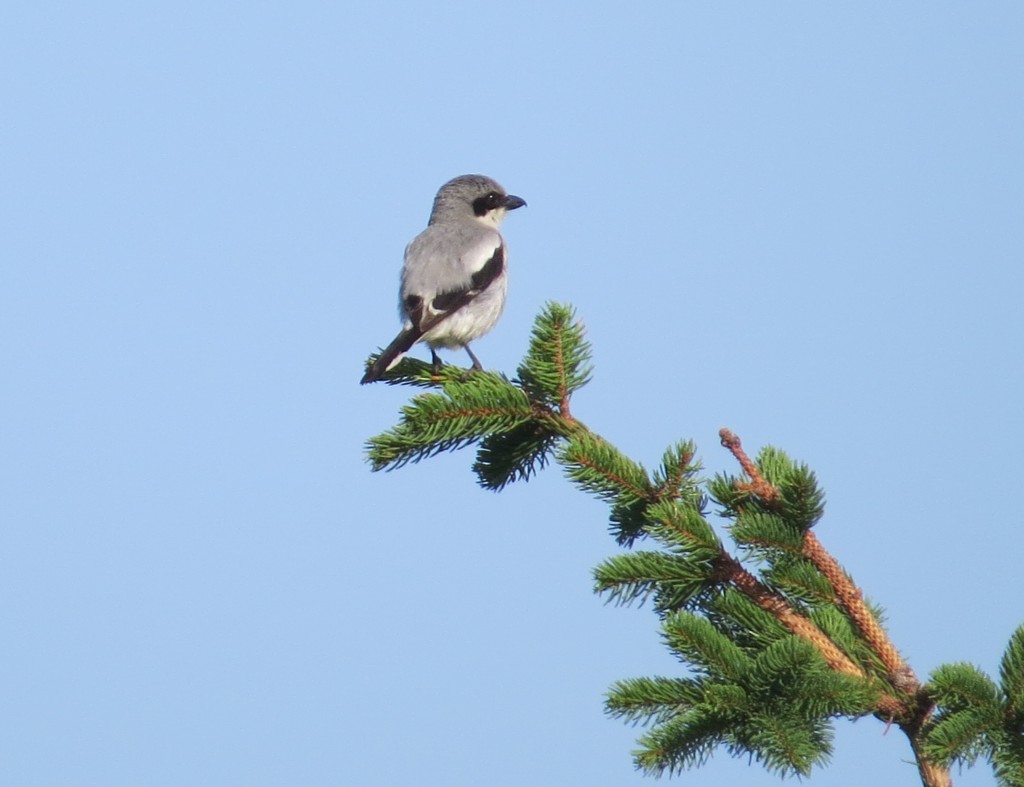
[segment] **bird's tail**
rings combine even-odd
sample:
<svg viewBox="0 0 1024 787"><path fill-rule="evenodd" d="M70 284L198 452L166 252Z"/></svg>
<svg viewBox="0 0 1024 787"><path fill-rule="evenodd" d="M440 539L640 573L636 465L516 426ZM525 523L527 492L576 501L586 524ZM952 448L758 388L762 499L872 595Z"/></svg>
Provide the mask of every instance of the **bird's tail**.
<svg viewBox="0 0 1024 787"><path fill-rule="evenodd" d="M366 384L380 379L382 375L400 361L404 354L423 336L424 331L415 327L410 327L405 329L385 348L369 367L359 383Z"/></svg>

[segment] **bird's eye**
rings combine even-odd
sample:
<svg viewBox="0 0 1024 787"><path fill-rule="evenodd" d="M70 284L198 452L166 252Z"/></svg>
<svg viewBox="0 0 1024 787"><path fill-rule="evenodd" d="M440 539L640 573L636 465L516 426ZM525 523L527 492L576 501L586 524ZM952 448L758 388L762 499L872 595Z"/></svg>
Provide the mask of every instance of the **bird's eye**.
<svg viewBox="0 0 1024 787"><path fill-rule="evenodd" d="M479 217L485 216L488 212L504 206L504 197L497 192L492 191L481 197L473 201L473 207L475 215Z"/></svg>

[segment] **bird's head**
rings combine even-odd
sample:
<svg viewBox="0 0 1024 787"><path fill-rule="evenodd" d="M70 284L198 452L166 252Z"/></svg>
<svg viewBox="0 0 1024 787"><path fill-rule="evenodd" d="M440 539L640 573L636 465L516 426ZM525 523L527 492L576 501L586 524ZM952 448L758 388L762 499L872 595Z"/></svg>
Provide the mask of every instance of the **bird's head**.
<svg viewBox="0 0 1024 787"><path fill-rule="evenodd" d="M463 175L450 180L441 187L435 198L430 220L431 225L439 220L473 219L495 227L499 226L507 211L526 206L526 201L517 196L508 194L502 186L491 178L480 175Z"/></svg>

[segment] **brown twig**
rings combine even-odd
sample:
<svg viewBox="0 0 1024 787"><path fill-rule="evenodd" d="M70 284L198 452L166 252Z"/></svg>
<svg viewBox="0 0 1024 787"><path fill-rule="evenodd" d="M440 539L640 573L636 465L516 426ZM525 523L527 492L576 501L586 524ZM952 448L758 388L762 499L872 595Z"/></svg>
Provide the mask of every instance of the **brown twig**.
<svg viewBox="0 0 1024 787"><path fill-rule="evenodd" d="M835 592L837 602L844 609L867 643L885 666L891 678L898 678L901 684L899 688L906 693L912 694L918 689L918 681L911 670L909 676L913 681L913 685L908 685L908 666L865 602L861 591L830 553L826 550L810 529L804 535L802 554L826 577Z"/></svg>
<svg viewBox="0 0 1024 787"><path fill-rule="evenodd" d="M865 678L863 671L826 635L809 619L795 611L788 601L770 589L743 567L735 558L724 552L716 560L716 579L731 584L778 620L793 633L810 642L821 652L830 667L840 672Z"/></svg>
<svg viewBox="0 0 1024 787"><path fill-rule="evenodd" d="M867 676L813 621L798 613L786 599L773 591L748 571L734 558L723 551L716 560L716 579L724 583L729 583L782 623L790 632L813 645L821 654L831 668L838 672L868 680ZM906 704L896 697L883 692L877 703L879 711L890 718L901 717L906 713Z"/></svg>
<svg viewBox="0 0 1024 787"><path fill-rule="evenodd" d="M779 497L780 492L764 478L755 464L743 450L740 439L728 429L724 428L719 432L722 445L728 449L738 461L744 471L750 479L750 483L740 483L738 487L751 492L769 503L776 501Z"/></svg>

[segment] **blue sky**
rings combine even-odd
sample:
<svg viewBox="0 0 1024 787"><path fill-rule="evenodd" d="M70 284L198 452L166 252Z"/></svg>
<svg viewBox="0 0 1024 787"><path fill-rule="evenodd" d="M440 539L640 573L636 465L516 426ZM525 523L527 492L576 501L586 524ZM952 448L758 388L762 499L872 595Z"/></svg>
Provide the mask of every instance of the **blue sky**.
<svg viewBox="0 0 1024 787"><path fill-rule="evenodd" d="M921 677L941 662L970 661L993 673L1008 636L1024 618L1020 589L1024 290L1024 7L1017 3L439 3L8 3L0 12L0 231L4 240L0 279L0 627L3 631L1 781L21 785L641 785L628 755L638 732L601 715L602 694L615 679L680 670L661 647L651 611L606 607L591 591L591 568L615 550L601 505L570 488L555 468L498 496L475 487L469 451L390 473L369 473L362 442L392 424L409 391L357 384L365 357L394 336L397 275L404 244L424 226L435 189L454 174L485 172L530 202L505 222L512 276L509 306L498 328L474 347L486 366L511 373L525 348L533 317L547 299L574 303L594 345L596 376L575 400L576 415L648 466L677 438L696 439L708 472L733 468L716 432L730 426L751 451L771 443L815 468L830 502L817 534L888 615L893 638ZM833 767L814 773L814 785L916 784L905 739L871 718L838 727ZM778 779L723 755L681 781L689 785L776 784ZM994 783L984 766L957 779L958 786Z"/></svg>

